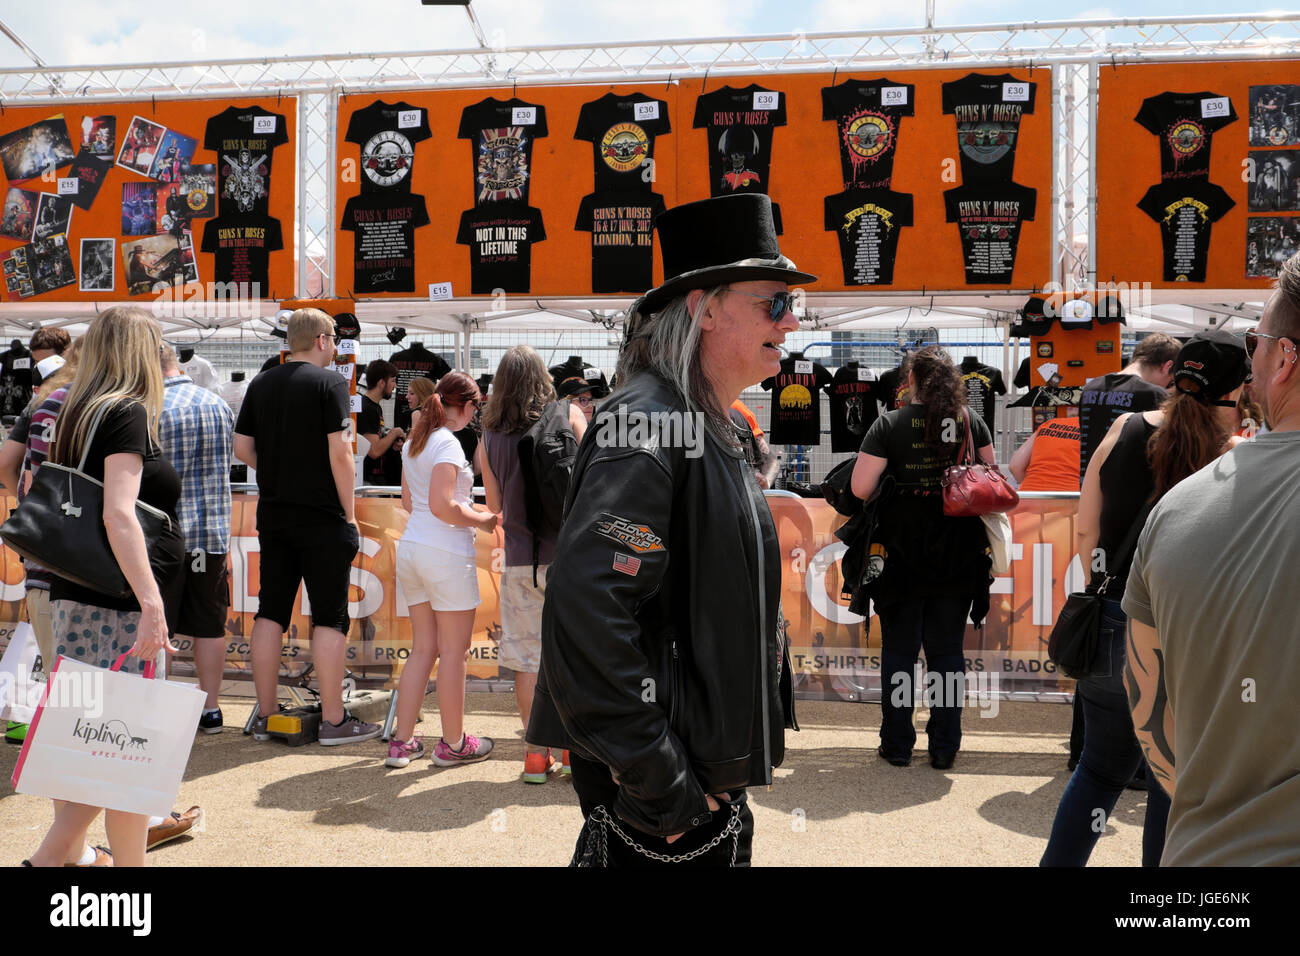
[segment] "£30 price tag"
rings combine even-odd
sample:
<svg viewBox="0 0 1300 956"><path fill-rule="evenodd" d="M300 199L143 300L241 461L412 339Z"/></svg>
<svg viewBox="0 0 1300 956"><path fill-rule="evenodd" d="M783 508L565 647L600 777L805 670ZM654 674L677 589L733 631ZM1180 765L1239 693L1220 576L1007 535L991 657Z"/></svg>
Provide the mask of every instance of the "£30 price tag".
<svg viewBox="0 0 1300 956"><path fill-rule="evenodd" d="M1232 111L1229 97L1218 97L1201 99L1201 118L1211 118L1229 116Z"/></svg>
<svg viewBox="0 0 1300 956"><path fill-rule="evenodd" d="M809 360L796 360L794 370L796 374L812 374L813 370L813 363Z"/></svg>
<svg viewBox="0 0 1300 956"><path fill-rule="evenodd" d="M872 381L872 374L870 370L865 368L859 368L857 375L858 381Z"/></svg>
<svg viewBox="0 0 1300 956"><path fill-rule="evenodd" d="M1005 102L1027 102L1029 98L1029 83L1016 82L1018 83L1004 83L1002 99Z"/></svg>
<svg viewBox="0 0 1300 956"><path fill-rule="evenodd" d="M882 105L889 106L902 106L908 104L908 88L904 86L900 87L882 87L880 93L881 101Z"/></svg>
<svg viewBox="0 0 1300 956"><path fill-rule="evenodd" d="M756 110L774 110L778 108L779 102L779 93L772 91L756 91L753 95L753 108Z"/></svg>
<svg viewBox="0 0 1300 956"><path fill-rule="evenodd" d="M421 118L421 109L399 111L398 116L398 129L406 129L419 127Z"/></svg>
<svg viewBox="0 0 1300 956"><path fill-rule="evenodd" d="M273 134L276 130L276 117L270 115L254 116L254 134Z"/></svg>
<svg viewBox="0 0 1300 956"><path fill-rule="evenodd" d="M659 110L659 103L656 101L647 101L634 103L634 118L638 121L645 121L658 119L660 115Z"/></svg>
<svg viewBox="0 0 1300 956"><path fill-rule="evenodd" d="M527 107L515 107L512 112L512 121L513 125L536 125L536 108L531 106Z"/></svg>

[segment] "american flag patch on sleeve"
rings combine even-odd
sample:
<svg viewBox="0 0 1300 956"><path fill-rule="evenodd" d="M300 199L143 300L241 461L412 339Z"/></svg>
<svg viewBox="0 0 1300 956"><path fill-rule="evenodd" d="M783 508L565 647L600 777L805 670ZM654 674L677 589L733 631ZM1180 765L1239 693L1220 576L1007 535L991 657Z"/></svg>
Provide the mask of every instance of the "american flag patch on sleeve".
<svg viewBox="0 0 1300 956"><path fill-rule="evenodd" d="M613 566L613 570L632 576L636 576L639 570L641 560L622 553L616 553L614 557Z"/></svg>

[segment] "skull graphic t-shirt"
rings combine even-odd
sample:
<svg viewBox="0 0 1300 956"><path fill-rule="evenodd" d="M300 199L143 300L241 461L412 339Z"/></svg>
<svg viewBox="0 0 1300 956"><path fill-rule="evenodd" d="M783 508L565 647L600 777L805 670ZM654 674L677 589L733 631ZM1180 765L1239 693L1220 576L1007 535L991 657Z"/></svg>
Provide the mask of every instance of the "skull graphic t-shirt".
<svg viewBox="0 0 1300 956"><path fill-rule="evenodd" d="M1138 207L1160 225L1163 251L1163 281L1206 281L1206 269L1212 224L1222 218L1235 204L1223 189L1205 179L1189 180L1167 180L1151 187L1139 202Z"/></svg>
<svg viewBox="0 0 1300 956"><path fill-rule="evenodd" d="M947 222L959 224L966 280L970 284L1011 284L1021 226L1024 221L1031 221L1035 218L1036 190L1011 182L982 185L964 185L944 192Z"/></svg>
<svg viewBox="0 0 1300 956"><path fill-rule="evenodd" d="M848 79L838 85L822 88L823 119L835 122L845 188L890 188L901 117L914 115L914 86L882 78L871 80Z"/></svg>
<svg viewBox="0 0 1300 956"><path fill-rule="evenodd" d="M993 75L971 73L959 80L942 84L942 110L955 117L963 184L1009 182L1012 178L1022 115L1034 113L1036 83L1016 79L1009 74Z"/></svg>
<svg viewBox="0 0 1300 956"><path fill-rule="evenodd" d="M610 92L598 99L585 104L580 111L574 139L592 142L596 192L608 190L630 191L635 190L650 192L654 184L653 161L655 137L671 132L667 102L637 93L617 94Z"/></svg>
<svg viewBox="0 0 1300 956"><path fill-rule="evenodd" d="M504 101L489 97L463 110L457 138L470 139L473 151L475 204L503 201L515 201L527 204L531 177L534 140L548 135L545 107L514 98Z"/></svg>
<svg viewBox="0 0 1300 956"><path fill-rule="evenodd" d="M692 127L706 129L709 152L710 195L714 197L741 192L770 193L770 169L775 128L787 124L785 97L783 93L752 84L740 90L727 86L698 97ZM774 202L772 209L778 233L782 232L779 208Z"/></svg>
<svg viewBox="0 0 1300 956"><path fill-rule="evenodd" d="M1214 132L1238 120L1230 98L1211 92L1186 93L1167 92L1145 99L1135 120L1159 139L1162 180L1208 177L1211 142Z"/></svg>
<svg viewBox="0 0 1300 956"><path fill-rule="evenodd" d="M390 191L410 192L415 145L431 137L426 110L401 102L394 104L378 101L352 114L345 141L358 144L361 150L359 179L362 193Z"/></svg>
<svg viewBox="0 0 1300 956"><path fill-rule="evenodd" d="M217 153L218 193L218 207L221 215L266 215L274 149L289 141L284 115L270 113L260 108L233 106L207 120L203 148Z"/></svg>
<svg viewBox="0 0 1300 956"><path fill-rule="evenodd" d="M782 360L779 374L760 383L762 388L773 392L769 440L772 445L816 445L820 443L821 420L820 392L832 383L832 376L825 367L796 353Z"/></svg>
<svg viewBox="0 0 1300 956"><path fill-rule="evenodd" d="M867 431L879 416L879 401L885 388L869 370L853 361L836 370L829 391L829 404L832 453L853 452L859 449Z"/></svg>

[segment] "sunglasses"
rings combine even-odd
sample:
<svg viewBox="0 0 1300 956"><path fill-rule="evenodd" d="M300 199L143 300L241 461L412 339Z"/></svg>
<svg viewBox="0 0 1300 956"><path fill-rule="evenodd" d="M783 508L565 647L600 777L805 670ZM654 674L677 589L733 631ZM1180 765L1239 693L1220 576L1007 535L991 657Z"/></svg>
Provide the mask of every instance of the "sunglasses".
<svg viewBox="0 0 1300 956"><path fill-rule="evenodd" d="M788 313L793 311L792 305L795 299L794 293L790 291L782 291L770 296L764 296L728 287L728 291L743 294L770 303L769 312L769 319L774 323L779 321Z"/></svg>
<svg viewBox="0 0 1300 956"><path fill-rule="evenodd" d="M1279 341L1283 337L1260 332L1255 327L1251 327L1245 331L1244 335L1245 347L1248 357L1253 358L1258 342L1258 338L1266 338Z"/></svg>

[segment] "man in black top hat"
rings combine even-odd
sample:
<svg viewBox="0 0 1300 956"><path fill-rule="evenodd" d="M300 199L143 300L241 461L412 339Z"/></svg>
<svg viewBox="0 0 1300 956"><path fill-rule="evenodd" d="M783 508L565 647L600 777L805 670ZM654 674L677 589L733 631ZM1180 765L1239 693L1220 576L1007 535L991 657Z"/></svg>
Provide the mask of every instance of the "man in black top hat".
<svg viewBox="0 0 1300 956"><path fill-rule="evenodd" d="M775 525L727 413L744 388L779 372L782 342L797 327L790 286L816 280L779 253L769 197L755 192L685 204L658 217L666 280L635 303L628 316L614 393L601 404L574 462L565 521L550 570L542 627L543 652L527 739L536 745L570 749L573 781L586 820L574 856L579 865L644 865L686 859L701 865L747 865L753 824L744 790L769 783L784 754L784 728L794 723L790 662L777 626L781 570Z"/></svg>

